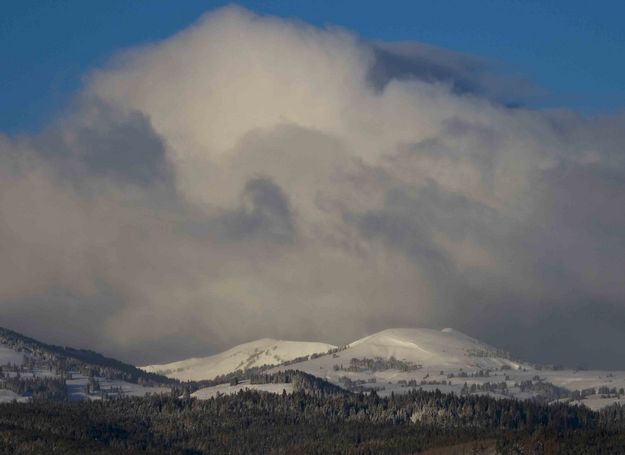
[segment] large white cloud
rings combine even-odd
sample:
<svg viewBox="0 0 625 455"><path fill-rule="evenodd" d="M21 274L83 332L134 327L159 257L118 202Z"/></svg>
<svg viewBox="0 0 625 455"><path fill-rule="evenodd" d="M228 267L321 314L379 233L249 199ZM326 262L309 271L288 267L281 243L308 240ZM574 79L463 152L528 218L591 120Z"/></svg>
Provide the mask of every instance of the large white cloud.
<svg viewBox="0 0 625 455"><path fill-rule="evenodd" d="M539 360L574 359L608 366L614 343L625 341L625 287L621 282L625 249L625 175L622 116L585 118L570 112L546 112L506 107L502 91L526 90L526 83L495 77L477 59L418 45L370 44L342 29L318 29L299 22L260 16L238 8L227 8L206 15L193 26L160 43L126 51L87 77L74 109L37 137L2 138L0 180L0 301L6 322L57 340L92 345L136 361L159 361L205 352L259 336L323 339L338 343L390 325L452 325ZM538 344L558 332L563 342L545 351L524 340L529 329ZM602 333L590 347L578 343L572 332ZM604 356L592 355L601 346Z"/></svg>

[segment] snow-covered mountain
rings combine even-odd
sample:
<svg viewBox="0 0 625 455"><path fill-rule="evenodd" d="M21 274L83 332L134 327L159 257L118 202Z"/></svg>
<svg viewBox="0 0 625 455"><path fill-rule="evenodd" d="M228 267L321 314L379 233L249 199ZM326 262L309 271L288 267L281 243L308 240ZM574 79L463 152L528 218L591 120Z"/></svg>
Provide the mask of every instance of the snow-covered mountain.
<svg viewBox="0 0 625 455"><path fill-rule="evenodd" d="M350 344L347 349L337 354L338 358L348 360L352 358L381 358L388 359L392 357L396 359L424 367L430 367L443 368L447 367L471 369L499 369L503 366L517 369L520 363L509 360L506 353L459 332L449 328L441 330L405 328L401 329L390 329L379 332L356 341Z"/></svg>
<svg viewBox="0 0 625 455"><path fill-rule="evenodd" d="M360 339L340 348L325 343L310 343L264 339L244 344L210 357L184 360L164 365L148 365L144 370L183 380L195 380L210 379L239 370L271 365L265 372L272 373L288 370L298 370L321 378L341 387L354 391L376 390L379 395L400 394L416 388L461 394L468 393L523 399L537 398L546 401L563 400L583 404L595 409L617 402L625 403L625 372L557 369L512 359L507 353L453 329L400 328L384 330ZM262 385L245 383L234 385L224 384L199 390L193 395L202 398L224 393L235 393L242 388L267 387L287 391L291 385Z"/></svg>
<svg viewBox="0 0 625 455"><path fill-rule="evenodd" d="M180 380L200 380L213 379L218 376L241 370L264 366L277 365L302 357L326 353L330 350L337 348L334 345L316 342L304 342L279 340L268 338L258 340L242 344L216 355L199 358L192 358L171 363L158 365L149 365L140 368L146 371L160 374Z"/></svg>
<svg viewBox="0 0 625 455"><path fill-rule="evenodd" d="M495 397L524 399L540 397L546 401L563 400L584 404L595 409L617 402L625 403L625 372L609 371L557 369L510 359L508 354L452 329L435 330L429 329L388 329L360 339L335 352L288 365L278 366L268 372L275 372L289 369L303 371L350 390L376 390L379 395L400 394L416 388L446 392L487 394Z"/></svg>
<svg viewBox="0 0 625 455"><path fill-rule="evenodd" d="M535 370L530 364L511 360L508 354L452 329L435 330L422 328L416 329L403 328L399 329L388 329L360 339L331 354L310 359L274 369L297 369L337 383L345 382L346 378L354 382L372 383L423 380L437 381L441 386L443 381L456 377L464 378L489 375L504 371Z"/></svg>
<svg viewBox="0 0 625 455"><path fill-rule="evenodd" d="M597 409L615 403L625 404L625 371L605 371L560 369L514 360L504 352L452 329L388 329L360 339L340 348L327 343L276 340L267 338L243 344L213 356L190 359L163 365L151 365L141 369L91 351L50 345L0 327L0 402L30 400L30 388L54 399L99 399L112 396L140 396L150 393L170 393L175 384L171 378L190 381L212 379L241 370L249 370L238 376L241 382L217 381L218 385L197 389L192 396L202 399L247 388L281 393L295 390L292 381L265 383L260 371L270 374L288 370L298 370L352 391L376 391L379 395L402 394L414 389L439 390L444 393L469 394L486 394L497 397L550 401L567 401ZM276 375L285 379L291 374Z"/></svg>

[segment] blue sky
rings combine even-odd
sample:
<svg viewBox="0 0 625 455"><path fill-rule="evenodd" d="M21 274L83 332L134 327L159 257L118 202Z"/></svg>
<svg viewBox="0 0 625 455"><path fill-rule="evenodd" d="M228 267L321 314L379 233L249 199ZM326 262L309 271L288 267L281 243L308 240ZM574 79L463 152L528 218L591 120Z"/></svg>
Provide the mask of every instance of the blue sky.
<svg viewBox="0 0 625 455"><path fill-rule="evenodd" d="M544 89L544 95L531 102L538 106L564 106L588 113L621 110L625 105L625 33L622 22L625 11L625 2L608 0L594 2L571 0L566 1L460 0L416 1L337 1L263 0L237 3L257 12L297 18L318 25L333 24L343 26L366 38L380 40L416 40L497 61L510 71L523 75ZM68 101L80 85L82 74L101 63L118 49L164 38L192 23L200 14L230 2L199 0L174 1L122 0L92 1L82 0L4 0L0 17L0 131L12 133L37 130L47 123Z"/></svg>

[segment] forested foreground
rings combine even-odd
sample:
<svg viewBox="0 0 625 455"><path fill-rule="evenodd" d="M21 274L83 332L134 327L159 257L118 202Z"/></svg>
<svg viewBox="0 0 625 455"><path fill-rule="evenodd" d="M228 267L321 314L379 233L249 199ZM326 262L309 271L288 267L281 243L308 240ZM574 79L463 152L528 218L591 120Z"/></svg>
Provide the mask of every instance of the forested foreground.
<svg viewBox="0 0 625 455"><path fill-rule="evenodd" d="M587 454L625 453L625 411L617 406L598 413L579 407L493 399L488 397L444 395L437 392L414 391L402 396L383 398L372 395L299 391L291 395L280 395L247 391L231 396L224 396L203 401L160 396L132 399L128 398L96 402L57 402L35 401L25 404L12 403L0 406L0 453L20 453L115 454L125 453L196 454L212 453L259 454L410 454L438 447L460 446L467 453L547 453ZM444 450L431 453L453 453Z"/></svg>

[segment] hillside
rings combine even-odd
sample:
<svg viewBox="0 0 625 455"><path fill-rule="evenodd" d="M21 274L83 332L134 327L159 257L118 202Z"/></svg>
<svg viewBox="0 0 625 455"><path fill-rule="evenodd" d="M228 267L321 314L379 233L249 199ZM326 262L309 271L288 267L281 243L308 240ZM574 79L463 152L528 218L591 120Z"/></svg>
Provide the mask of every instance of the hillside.
<svg viewBox="0 0 625 455"><path fill-rule="evenodd" d="M0 403L15 400L41 399L64 400L100 399L110 396L142 396L148 393L168 393L171 386L177 383L174 379L141 370L134 366L102 355L93 351L52 345L4 328L0 328Z"/></svg>
<svg viewBox="0 0 625 455"><path fill-rule="evenodd" d="M80 349L51 345L5 328L0 327L0 363L22 363L15 360L33 357L50 362L58 362L77 369L88 367L99 370L104 374L112 375L134 383L141 381L152 382L162 384L169 384L175 382L165 376L141 370L135 366L87 349Z"/></svg>
<svg viewBox="0 0 625 455"><path fill-rule="evenodd" d="M154 373L181 380L190 381L208 380L240 370L243 371L248 369L281 364L300 358L327 352L337 347L326 343L289 341L265 338L236 346L222 353L206 357L189 359L161 365L151 365L140 367L147 372Z"/></svg>
<svg viewBox="0 0 625 455"><path fill-rule="evenodd" d="M429 367L477 369L494 368L498 369L504 366L517 369L521 364L510 360L508 354L452 329L437 330L420 328L416 329L404 328L400 329L388 329L363 338L348 345L348 349L338 354L339 358L367 357L372 358L379 357L388 359L392 357L406 362Z"/></svg>
<svg viewBox="0 0 625 455"><path fill-rule="evenodd" d="M532 399L547 403L561 401L583 404L593 409L599 409L614 403L625 403L625 372L572 370L538 365L513 359L507 353L453 329L400 328L385 330L365 337L340 348L328 344L295 342L263 339L237 346L220 354L208 357L184 360L168 364L142 367L147 371L182 380L202 381L198 386L204 389L197 397L234 393L246 386L236 381L247 380L263 383L262 375L294 370L302 371L354 392L375 390L381 396L404 394L415 389L430 391L439 390L445 393L487 395L497 398ZM232 380L236 380L234 385L227 385Z"/></svg>
<svg viewBox="0 0 625 455"><path fill-rule="evenodd" d="M544 402L573 401L597 409L616 403L625 403L625 372L587 371L560 369L514 360L506 353L455 330L409 329L402 328L385 330L360 339L333 353L290 364L288 368L302 371L319 377L352 391L368 391L375 390L381 395L404 394L416 388L433 391L438 389L445 393L489 395L498 398L537 399ZM287 366L278 366L269 372L283 371Z"/></svg>

